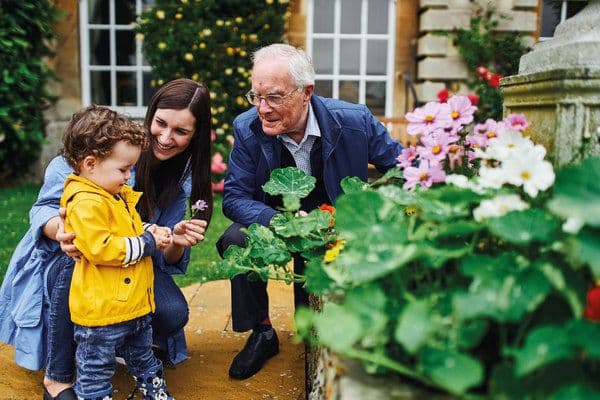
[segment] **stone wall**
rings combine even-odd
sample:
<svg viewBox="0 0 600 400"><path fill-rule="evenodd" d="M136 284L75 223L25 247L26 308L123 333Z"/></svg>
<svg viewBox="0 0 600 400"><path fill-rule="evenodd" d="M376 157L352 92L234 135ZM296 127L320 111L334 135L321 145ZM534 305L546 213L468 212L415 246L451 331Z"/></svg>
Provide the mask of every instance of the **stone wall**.
<svg viewBox="0 0 600 400"><path fill-rule="evenodd" d="M457 50L449 38L437 35L433 32L443 30L450 31L457 29L469 27L471 16L475 7L488 5L486 0L471 1L467 0L421 0L419 6L419 35L417 49L417 76L418 82L416 86L417 94L420 101L426 101L435 100L439 90L446 88L463 93L469 91L463 83L471 74ZM510 19L502 19L498 26L498 31L508 31L525 33L529 35L529 44L533 44L534 36L538 30L538 0L501 0L492 2L495 6L497 11L507 15Z"/></svg>

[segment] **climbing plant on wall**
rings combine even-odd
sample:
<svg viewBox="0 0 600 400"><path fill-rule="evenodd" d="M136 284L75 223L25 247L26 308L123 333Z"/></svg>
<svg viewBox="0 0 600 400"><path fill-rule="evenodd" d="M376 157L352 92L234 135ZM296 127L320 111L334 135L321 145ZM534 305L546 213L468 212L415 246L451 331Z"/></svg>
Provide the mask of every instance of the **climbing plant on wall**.
<svg viewBox="0 0 600 400"><path fill-rule="evenodd" d="M232 142L232 122L236 115L248 109L249 105L243 95L250 89L251 53L264 45L282 41L287 14L288 0L157 0L155 7L141 14L136 30L143 39L143 53L153 70L153 84L157 86L176 78L183 77L203 82L210 89L212 102L212 123L215 134L214 152L219 152L225 161Z"/></svg>
<svg viewBox="0 0 600 400"><path fill-rule="evenodd" d="M41 152L42 145L45 141L43 111L52 98L45 88L46 84L54 75L44 62L42 58L50 54L50 40L55 37L54 26L59 17L59 10L49 0L32 0L28 1L0 1L0 181L0 185L4 185L26 174Z"/></svg>

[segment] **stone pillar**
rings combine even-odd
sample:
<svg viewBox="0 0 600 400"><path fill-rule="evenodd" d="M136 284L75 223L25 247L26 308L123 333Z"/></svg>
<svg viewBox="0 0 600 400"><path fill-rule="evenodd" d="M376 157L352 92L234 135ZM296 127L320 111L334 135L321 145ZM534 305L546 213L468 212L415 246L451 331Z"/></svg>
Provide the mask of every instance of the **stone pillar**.
<svg viewBox="0 0 600 400"><path fill-rule="evenodd" d="M600 154L600 0L590 0L588 5L576 15L558 26L552 39L536 44L531 52L523 56L520 61L519 75L507 77L501 81L501 88L504 95L504 113L523 113L531 123L528 133L547 148L556 167L579 160L584 157Z"/></svg>

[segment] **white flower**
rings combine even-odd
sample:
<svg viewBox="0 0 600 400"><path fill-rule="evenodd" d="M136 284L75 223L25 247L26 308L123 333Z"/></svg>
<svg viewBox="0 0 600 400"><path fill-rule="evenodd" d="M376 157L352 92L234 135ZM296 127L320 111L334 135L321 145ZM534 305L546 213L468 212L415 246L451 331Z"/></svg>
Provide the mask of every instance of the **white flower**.
<svg viewBox="0 0 600 400"><path fill-rule="evenodd" d="M534 147L534 143L528 138L522 136L521 132L513 130L502 130L497 137L489 140L488 145L485 151L486 157L484 158L491 158L497 160L504 161L515 153L518 152L524 152L529 153Z"/></svg>
<svg viewBox="0 0 600 400"><path fill-rule="evenodd" d="M496 218L502 216L511 211L519 210L520 211L529 208L528 204L521 200L519 196L515 194L509 195L499 195L491 199L482 201L478 207L474 209L473 214L475 220L478 221L489 218Z"/></svg>
<svg viewBox="0 0 600 400"><path fill-rule="evenodd" d="M162 378L156 376L152 379L152 383L153 387L157 388L161 386L163 383L163 382Z"/></svg>
<svg viewBox="0 0 600 400"><path fill-rule="evenodd" d="M562 228L564 232L573 234L577 234L579 231L584 225L584 221L577 217L570 217L563 223Z"/></svg>
<svg viewBox="0 0 600 400"><path fill-rule="evenodd" d="M497 189L501 187L505 182L506 184L505 174L500 167L495 168L491 167L481 166L478 173L479 177L478 183L481 188L492 188Z"/></svg>
<svg viewBox="0 0 600 400"><path fill-rule="evenodd" d="M444 181L448 184L451 184L460 188L469 188L469 181L467 177L463 175L457 174L451 174L446 176L446 180Z"/></svg>
<svg viewBox="0 0 600 400"><path fill-rule="evenodd" d="M534 157L531 157L531 154L516 154L503 162L503 170L506 175L506 181L511 184L517 186L523 186L524 191L531 197L536 197L539 191L547 190L554 182L555 175L551 163L539 158L542 153L537 147L534 151Z"/></svg>

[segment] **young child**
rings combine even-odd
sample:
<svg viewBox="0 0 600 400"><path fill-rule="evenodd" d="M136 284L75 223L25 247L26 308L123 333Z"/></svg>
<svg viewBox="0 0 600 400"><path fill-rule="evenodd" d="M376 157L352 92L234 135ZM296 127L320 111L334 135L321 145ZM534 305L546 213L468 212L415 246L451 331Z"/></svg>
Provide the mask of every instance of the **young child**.
<svg viewBox="0 0 600 400"><path fill-rule="evenodd" d="M77 379L74 388L79 399L112 399L112 386L110 381L115 369L115 357L117 353L125 359L127 367L134 377L144 399L173 399L167 391L163 376L163 367L152 351L151 313L155 310L153 287L153 268L150 256L156 248L162 250L172 241L169 228L150 226L145 230L135 206L141 195L126 184L131 174L131 169L148 143L148 134L140 125L105 107L90 106L75 114L67 127L63 140L63 155L75 172L67 177L60 204L67 209L65 231L77 233L74 242L82 255L75 265L69 296L71 318L75 325Z"/></svg>

